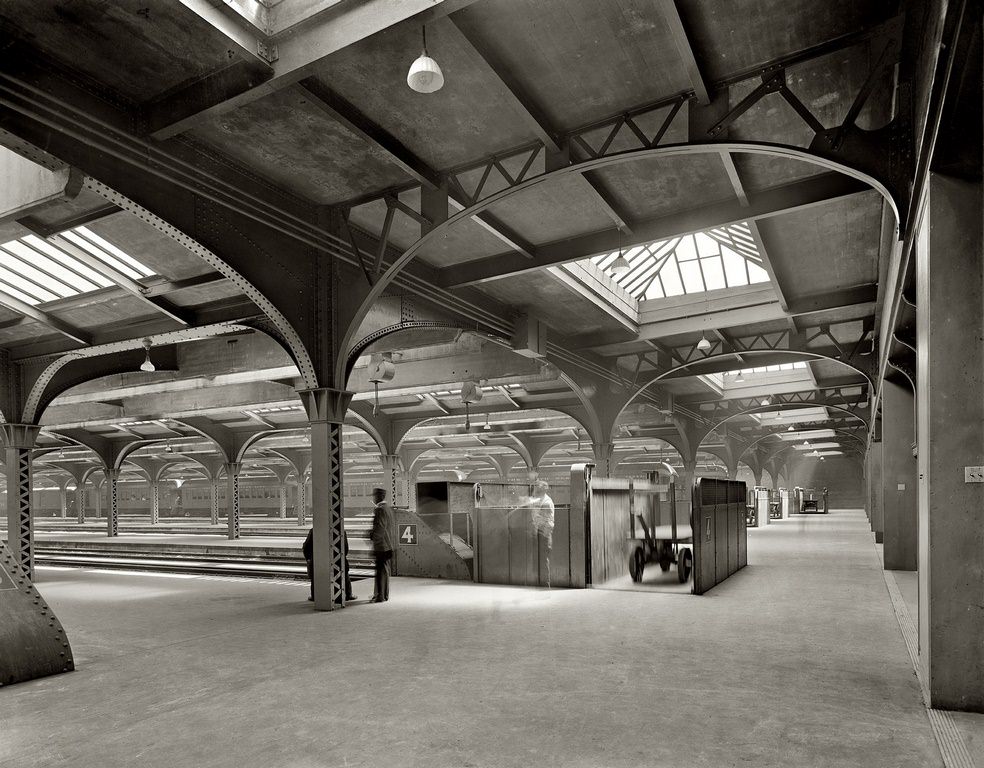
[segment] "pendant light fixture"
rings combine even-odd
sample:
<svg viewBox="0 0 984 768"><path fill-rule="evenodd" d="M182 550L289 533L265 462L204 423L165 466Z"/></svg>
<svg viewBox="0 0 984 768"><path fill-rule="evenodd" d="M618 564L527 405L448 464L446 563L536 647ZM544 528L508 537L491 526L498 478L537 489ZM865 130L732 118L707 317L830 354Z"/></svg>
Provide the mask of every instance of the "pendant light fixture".
<svg viewBox="0 0 984 768"><path fill-rule="evenodd" d="M702 331L701 338L697 344L696 349L706 354L711 350L712 346L711 342L707 340L703 332Z"/></svg>
<svg viewBox="0 0 984 768"><path fill-rule="evenodd" d="M617 257L610 267L612 276L617 279L630 272L631 266L624 256L622 251L621 234L621 228L617 227L619 252Z"/></svg>
<svg viewBox="0 0 984 768"><path fill-rule="evenodd" d="M485 426L484 424L483 430L487 431L491 431L491 426L489 420L489 416L487 413L486 421Z"/></svg>
<svg viewBox="0 0 984 768"><path fill-rule="evenodd" d="M794 429L793 425L790 425L787 429L788 432L790 432L794 431Z"/></svg>
<svg viewBox="0 0 984 768"><path fill-rule="evenodd" d="M139 367L141 371L148 372L154 372L156 369L150 358L150 350L152 346L152 341L149 337L142 340L142 344L145 351L145 360Z"/></svg>
<svg viewBox="0 0 984 768"><path fill-rule="evenodd" d="M416 92L428 94L440 90L444 84L444 77L440 67L434 59L428 56L426 45L426 28L422 27L422 54L412 63L407 76L407 85Z"/></svg>
<svg viewBox="0 0 984 768"><path fill-rule="evenodd" d="M767 406L771 404L771 398L767 396L761 400L761 405L763 406Z"/></svg>
<svg viewBox="0 0 984 768"><path fill-rule="evenodd" d="M739 371L736 376L734 380L734 383L743 383L745 380L741 372L742 371Z"/></svg>

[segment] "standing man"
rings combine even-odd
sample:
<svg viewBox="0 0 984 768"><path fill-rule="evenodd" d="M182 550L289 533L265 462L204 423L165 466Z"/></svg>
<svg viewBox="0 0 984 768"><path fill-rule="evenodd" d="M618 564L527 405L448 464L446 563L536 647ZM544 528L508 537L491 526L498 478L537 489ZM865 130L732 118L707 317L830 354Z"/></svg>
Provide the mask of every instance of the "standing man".
<svg viewBox="0 0 984 768"><path fill-rule="evenodd" d="M386 490L376 487L373 491L374 510L371 537L375 560L374 594L370 602L379 603L387 601L389 596L389 564L392 558L393 545L392 540L393 514L390 507L386 500Z"/></svg>
<svg viewBox="0 0 984 768"><path fill-rule="evenodd" d="M550 588L550 556L552 549L552 535L554 527L555 510L553 501L547 493L549 486L547 482L539 480L534 483L534 490L530 502L532 517L532 522L537 534L538 574L538 584Z"/></svg>

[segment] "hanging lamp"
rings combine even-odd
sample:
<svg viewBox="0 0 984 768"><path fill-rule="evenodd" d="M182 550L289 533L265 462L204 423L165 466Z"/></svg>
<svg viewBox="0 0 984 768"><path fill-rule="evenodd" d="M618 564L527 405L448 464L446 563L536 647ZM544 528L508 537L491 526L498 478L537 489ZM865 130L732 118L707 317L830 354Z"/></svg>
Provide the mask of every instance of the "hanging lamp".
<svg viewBox="0 0 984 768"><path fill-rule="evenodd" d="M426 41L426 28L422 27L422 53L412 64L407 75L407 85L416 92L427 94L440 90L444 84L444 77L441 69L437 62L427 54Z"/></svg>
<svg viewBox="0 0 984 768"><path fill-rule="evenodd" d="M700 341L697 344L696 348L700 351L706 353L710 351L712 347L711 342L707 340L703 332L702 332Z"/></svg>
<svg viewBox="0 0 984 768"><path fill-rule="evenodd" d="M610 265L611 275L617 279L630 272L631 266L623 255L621 239L621 227L617 228L619 252L617 257L614 262Z"/></svg>
<svg viewBox="0 0 984 768"><path fill-rule="evenodd" d="M152 341L149 337L142 340L142 344L145 351L145 360L139 367L141 371L148 372L154 372L156 369L150 358L150 350L152 346Z"/></svg>

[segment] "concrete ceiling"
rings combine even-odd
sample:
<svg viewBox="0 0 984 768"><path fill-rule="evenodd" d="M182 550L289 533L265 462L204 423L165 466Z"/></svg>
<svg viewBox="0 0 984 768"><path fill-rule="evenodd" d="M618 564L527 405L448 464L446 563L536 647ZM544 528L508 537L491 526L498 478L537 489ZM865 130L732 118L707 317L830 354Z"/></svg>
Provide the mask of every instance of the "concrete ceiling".
<svg viewBox="0 0 984 768"><path fill-rule="evenodd" d="M12 0L0 7L0 24L34 56L89 83L108 98L157 122L161 148L199 147L222 166L242 172L260 186L330 212L346 212L352 225L372 240L385 231L394 254L421 236L422 185L451 172L451 215L481 186L480 198L512 186L510 179L564 165L555 156L637 150L637 130L651 137L662 130L662 146L707 140L702 92L709 93L718 120L758 87L765 66L788 61L788 85L824 127L839 126L875 63L880 37L872 30L898 13L898 2L788 2L780 12L760 0L595 3L591 0L486 0L452 3L426 17L391 15L363 36L289 70L291 36L271 35L281 57L268 64L242 51L242 40L255 32L228 8L211 8L237 30L231 35L210 22L209 3ZM743 340L785 334L817 349L852 345L872 328L879 309L872 294L886 253L883 220L892 214L879 193L854 188L815 195L836 173L785 154L702 151L603 164L588 173L560 174L494 201L484 213L444 229L419 255L437 285L473 283L505 319L528 313L544 320L551 340L610 369L655 372L656 364L623 359L646 352L684 359L703 332L716 331L715 342L741 352ZM741 219L746 207L756 224L776 295L768 305L723 307L712 325L647 333L645 319L619 316L597 289L574 290L542 267L615 249L617 221L622 221L625 245L692 231L709 208L725 222ZM0 219L9 238L86 221L87 226L153 269L154 297L186 311L190 322L241 322L260 314L255 305L193 252L131 213L118 210L90 190L67 192ZM262 371L289 368L285 354L275 364L256 338L243 343L257 377L226 382L223 396L202 395L221 376L246 370L215 341L179 345L179 372L170 382L200 380L203 386L184 390L161 380L158 392L76 402L85 419L56 400L46 423L88 423L96 434L112 433L112 421L198 412L236 429L259 425L247 406L291 400L290 374L267 379ZM83 330L95 342L174 331L183 327L146 296L113 287L101 295L43 306L47 318ZM813 132L786 100L772 93L751 106L725 128L724 139L808 147ZM52 324L0 307L0 343L17 361L80 347ZM447 77L445 89L424 97L405 85L406 66L417 55L425 17L430 54L439 59ZM526 411L540 397L577 404L567 384L528 380L527 372L509 372L522 389L510 395ZM422 417L460 409L460 403L383 392L382 409ZM861 128L879 128L891 118L893 86L883 77L857 117ZM721 395L693 375L665 385L674 397ZM844 366L826 359L809 363L817 384L844 376ZM160 119L175 104L197 104L203 90L211 101L169 126ZM303 424L299 410L262 414L276 428ZM132 385L126 378L73 389L75 397ZM493 391L485 405L515 411L511 399ZM413 378L412 386L461 384L435 374L431 381ZM386 194L404 206L387 220ZM332 23L312 16L299 31ZM442 361L471 353L460 348L441 355ZM519 150L546 144L528 157ZM673 321L694 315L682 309Z"/></svg>

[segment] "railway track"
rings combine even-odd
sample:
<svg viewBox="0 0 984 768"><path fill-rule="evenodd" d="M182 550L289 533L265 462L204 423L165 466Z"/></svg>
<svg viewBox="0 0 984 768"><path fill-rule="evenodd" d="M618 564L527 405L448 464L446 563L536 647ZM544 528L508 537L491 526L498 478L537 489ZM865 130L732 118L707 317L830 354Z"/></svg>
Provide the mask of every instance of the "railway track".
<svg viewBox="0 0 984 768"><path fill-rule="evenodd" d="M299 554L285 552L283 556L271 555L246 556L241 553L187 552L170 551L152 552L142 549L83 547L76 546L68 547L40 543L35 548L36 565L49 566L195 574L305 580L307 576L305 562ZM366 555L351 551L349 561L351 578L371 577L373 573L371 559Z"/></svg>

